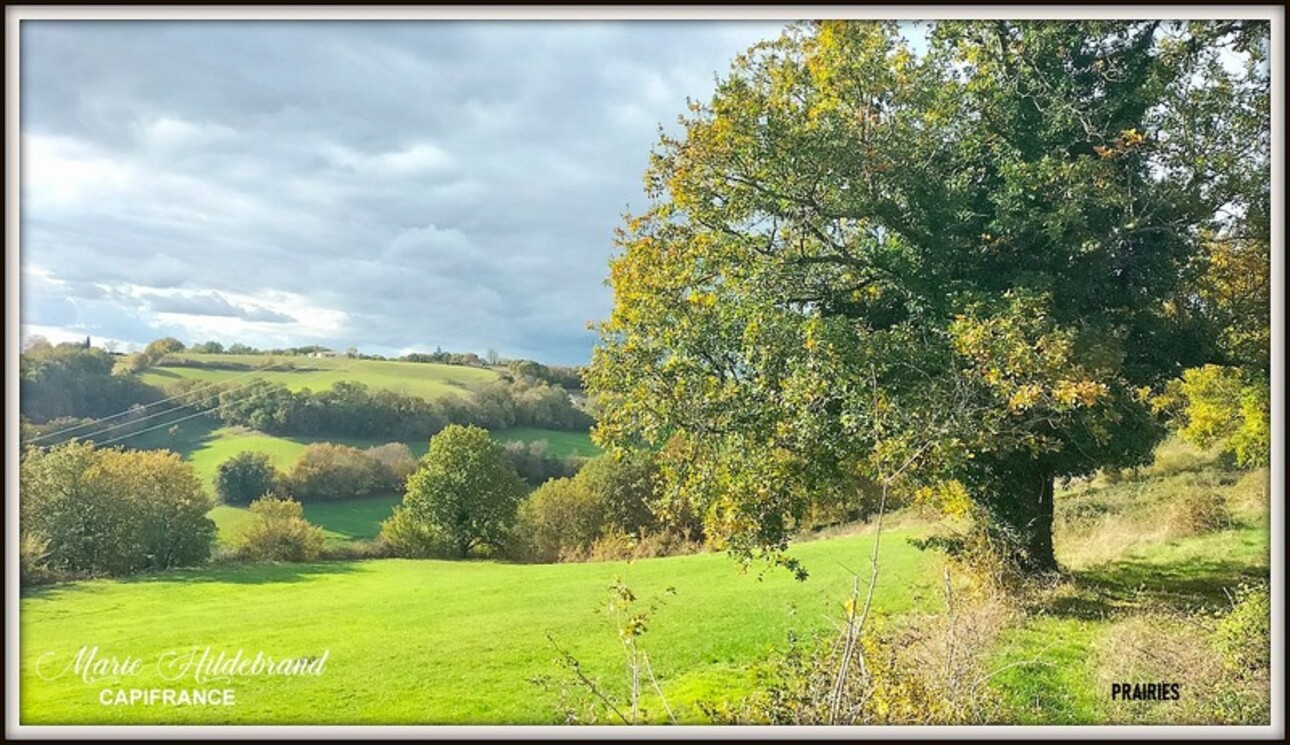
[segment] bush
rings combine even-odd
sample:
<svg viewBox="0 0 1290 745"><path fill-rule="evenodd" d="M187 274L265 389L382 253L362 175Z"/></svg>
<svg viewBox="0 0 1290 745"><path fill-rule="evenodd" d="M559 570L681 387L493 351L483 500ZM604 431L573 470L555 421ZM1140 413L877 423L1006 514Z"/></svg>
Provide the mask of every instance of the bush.
<svg viewBox="0 0 1290 745"><path fill-rule="evenodd" d="M602 499L582 483L573 479L563 478L548 481L533 492L520 506L515 531L519 542L521 558L531 561L542 562L568 561L584 559L605 528L606 522L605 506Z"/></svg>
<svg viewBox="0 0 1290 745"><path fill-rule="evenodd" d="M217 468L215 478L215 487L218 495L224 503L233 505L248 504L274 489L278 474L268 454L248 451L240 453L220 464Z"/></svg>
<svg viewBox="0 0 1290 745"><path fill-rule="evenodd" d="M1168 517L1170 532L1176 536L1187 536L1204 534L1230 528L1234 522L1221 494L1208 491L1189 491L1171 504Z"/></svg>
<svg viewBox="0 0 1290 745"><path fill-rule="evenodd" d="M24 533L20 537L19 548L20 584L24 585L45 583L52 580L52 573L46 562L48 555L49 541L38 534Z"/></svg>
<svg viewBox="0 0 1290 745"><path fill-rule="evenodd" d="M253 560L299 562L316 560L323 550L323 533L321 528L304 519L302 505L297 501L269 496L257 500L250 505L252 520L246 528L239 545L240 553Z"/></svg>
<svg viewBox="0 0 1290 745"><path fill-rule="evenodd" d="M1155 450L1152 463L1145 469L1149 475L1160 476L1170 476L1186 472L1200 471L1211 465L1215 459L1213 453L1206 453L1190 441L1174 436L1161 443Z"/></svg>
<svg viewBox="0 0 1290 745"><path fill-rule="evenodd" d="M1220 621L1215 632L1215 644L1227 669L1242 676L1254 675L1269 668L1271 647L1271 617L1269 588L1265 585L1254 586L1242 585L1235 593L1232 610Z"/></svg>
<svg viewBox="0 0 1290 745"><path fill-rule="evenodd" d="M367 456L381 465L385 469L383 491L391 491L402 492L405 487L407 479L417 468L417 460L408 446L402 443L387 443L387 444L370 448L364 452Z"/></svg>
<svg viewBox="0 0 1290 745"><path fill-rule="evenodd" d="M517 558L541 562L625 559L691 553L702 548L701 520L689 512L669 514L660 519L650 510L657 490L657 467L652 452L630 451L619 455L607 454L587 461L574 477L548 480L521 504L512 552Z"/></svg>
<svg viewBox="0 0 1290 745"><path fill-rule="evenodd" d="M376 540L352 540L331 544L325 544L319 558L330 560L343 560L347 561L383 558L387 558L393 555L389 545L378 539Z"/></svg>
<svg viewBox="0 0 1290 745"><path fill-rule="evenodd" d="M653 532L644 531L639 537L622 531L610 529L597 539L586 554L586 561L603 561L630 560L697 553L704 550L704 545L685 534L672 530Z"/></svg>
<svg viewBox="0 0 1290 745"><path fill-rule="evenodd" d="M329 443L316 443L306 447L283 482L285 489L290 496L301 501L333 501L370 496L388 489L390 478L384 465L357 448Z"/></svg>
<svg viewBox="0 0 1290 745"><path fill-rule="evenodd" d="M391 555L403 558L448 558L454 555L456 550L444 532L425 522L413 518L407 511L400 507L395 507L392 516L381 523L379 541Z"/></svg>
<svg viewBox="0 0 1290 745"><path fill-rule="evenodd" d="M217 528L206 515L213 505L189 465L170 451L125 451L118 449L96 449L92 443L75 442L49 449L28 448L20 465L21 491L20 512L21 532L47 540L46 566L57 572L119 575L146 569L161 569L198 564L208 559Z"/></svg>

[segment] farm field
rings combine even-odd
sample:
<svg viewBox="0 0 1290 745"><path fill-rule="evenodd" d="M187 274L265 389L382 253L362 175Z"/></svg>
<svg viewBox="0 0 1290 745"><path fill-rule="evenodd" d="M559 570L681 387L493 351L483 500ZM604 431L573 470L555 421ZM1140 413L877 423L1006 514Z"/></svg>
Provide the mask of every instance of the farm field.
<svg viewBox="0 0 1290 745"><path fill-rule="evenodd" d="M294 391L309 388L316 391L329 389L338 381L360 382L373 389L385 389L431 399L446 395L460 395L468 385L495 379L498 374L491 370L464 366L360 359L217 354L203 355L182 355L178 358L200 362L245 365L249 369L214 369L177 365L153 367L139 376L145 382L163 388L181 379L192 379L212 383L245 383L258 378L283 384ZM249 368L269 368L253 374Z"/></svg>
<svg viewBox="0 0 1290 745"><path fill-rule="evenodd" d="M325 542L333 544L354 540L375 539L380 531L380 523L390 516L393 507L401 503L402 497L396 493L371 497L333 502L316 502L303 504L304 518L323 528ZM247 507L220 504L207 514L217 525L220 542L227 545L234 543L239 533L252 517Z"/></svg>
<svg viewBox="0 0 1290 745"><path fill-rule="evenodd" d="M806 542L793 550L813 574L800 583L783 570L741 573L737 564L721 553L624 562L530 566L477 562L381 560L290 565L227 566L118 581L92 581L30 590L22 598L23 697L20 717L25 724L196 723L556 723L556 696L529 682L532 677L557 673L549 634L607 686L621 682L622 650L602 609L611 583L622 578L646 603L672 586L643 641L669 703L683 720L703 721L696 702L732 694L751 685L748 666L785 641L788 630L815 631L827 625L851 583L844 565L858 565L871 537ZM328 653L324 675L315 678L237 678L235 707L103 707L97 699L104 684L89 685L71 676L45 682L34 672L37 658L48 651L64 659L83 645L98 645L101 654L132 655L153 661L169 650L188 650L195 644L229 651L298 657ZM875 600L886 614L936 602L937 557L914 548L895 533L888 535L887 566ZM174 687L149 669L121 684L131 688ZM657 718L663 715L655 699L646 704Z"/></svg>

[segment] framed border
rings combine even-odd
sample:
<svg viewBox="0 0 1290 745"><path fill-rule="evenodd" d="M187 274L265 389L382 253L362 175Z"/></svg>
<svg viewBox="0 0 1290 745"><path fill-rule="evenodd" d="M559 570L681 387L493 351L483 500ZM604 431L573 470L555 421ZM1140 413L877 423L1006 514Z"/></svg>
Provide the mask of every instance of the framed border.
<svg viewBox="0 0 1290 745"><path fill-rule="evenodd" d="M459 5L425 6L181 6L177 5L63 6L14 5L5 7L5 547L5 739L174 739L203 740L250 737L269 739L618 739L631 740L673 738L714 740L731 739L1064 739L1113 737L1151 740L1232 739L1282 739L1285 735L1285 504L1274 496L1285 494L1284 431L1285 63L1285 7L1280 5L1152 6L1096 5L1007 6L1003 5L815 5L705 6ZM1272 271L1271 426L1272 446L1270 519L1271 529L1270 563L1272 610L1271 724L1267 726L1114 725L851 726L541 726L483 725L474 726L188 725L35 726L19 724L19 604L17 496L18 488L18 358L20 347L20 108L21 22L40 20L181 20L188 21L341 20L568 20L787 21L822 17L864 19L927 20L958 18L1061 20L1095 17L1110 19L1260 19L1270 21L1271 58L1272 224Z"/></svg>

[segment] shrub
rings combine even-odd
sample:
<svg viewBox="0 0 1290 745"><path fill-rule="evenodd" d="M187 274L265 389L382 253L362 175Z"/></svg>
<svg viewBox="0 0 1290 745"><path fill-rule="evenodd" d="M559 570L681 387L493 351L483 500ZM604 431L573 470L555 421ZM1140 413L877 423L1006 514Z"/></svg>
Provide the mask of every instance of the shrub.
<svg viewBox="0 0 1290 745"><path fill-rule="evenodd" d="M315 443L306 447L283 482L285 489L291 497L301 501L333 501L370 496L388 487L389 477L384 465L357 448L329 443Z"/></svg>
<svg viewBox="0 0 1290 745"><path fill-rule="evenodd" d="M605 528L605 511L603 501L584 484L574 479L563 478L548 481L533 492L520 506L515 531L519 541L522 559L539 562L551 562L584 559Z"/></svg>
<svg viewBox="0 0 1290 745"><path fill-rule="evenodd" d="M243 555L254 560L298 562L316 560L322 552L324 539L322 529L304 519L302 505L297 501L267 496L252 503L249 508L253 518L243 533L239 547Z"/></svg>
<svg viewBox="0 0 1290 745"><path fill-rule="evenodd" d="M217 468L215 478L216 493L225 504L248 504L265 494L273 491L278 475L268 454L248 451L240 453L220 464Z"/></svg>
<svg viewBox="0 0 1290 745"><path fill-rule="evenodd" d="M160 569L198 564L209 557L216 529L206 514L213 506L189 465L170 451L125 451L118 449L96 449L92 443L72 443L48 449L28 448L20 465L21 491L20 515L21 531L47 541L46 565L53 571L89 574L124 574L145 569Z"/></svg>
<svg viewBox="0 0 1290 745"><path fill-rule="evenodd" d="M495 551L503 547L515 519L518 505L526 490L500 445L493 441L485 429L452 425L433 437L419 469L408 480L403 505L410 519L442 532L455 548L457 555L462 557L479 548Z"/></svg>
<svg viewBox="0 0 1290 745"><path fill-rule="evenodd" d="M1221 494L1208 491L1189 491L1171 504L1168 516L1168 522L1171 533L1176 536L1185 536L1198 535L1222 530L1232 526L1232 517Z"/></svg>
<svg viewBox="0 0 1290 745"><path fill-rule="evenodd" d="M455 548L445 533L429 523L415 519L407 511L400 507L395 507L392 516L381 523L379 541L388 553L401 558L447 558L454 555Z"/></svg>
<svg viewBox="0 0 1290 745"><path fill-rule="evenodd" d="M1146 470L1149 475L1160 476L1171 476L1176 474L1203 470L1215 460L1213 454L1205 452L1188 440L1173 436L1161 443L1155 450L1152 462Z"/></svg>
<svg viewBox="0 0 1290 745"><path fill-rule="evenodd" d="M20 535L19 549L20 583L24 585L33 584L39 584L50 581L53 575L46 562L48 555L49 541L38 534L30 533L24 533Z"/></svg>
<svg viewBox="0 0 1290 745"><path fill-rule="evenodd" d="M417 460L408 446L402 443L387 443L387 444L370 448L364 452L367 456L381 465L385 469L383 491L393 491L402 492L405 486L407 479L417 468Z"/></svg>
<svg viewBox="0 0 1290 745"><path fill-rule="evenodd" d="M1253 675L1268 669L1270 664L1271 634L1270 624L1271 618L1269 588L1265 585L1242 585L1235 593L1232 610L1219 622L1215 634L1215 644L1227 669L1242 676Z"/></svg>
<svg viewBox="0 0 1290 745"><path fill-rule="evenodd" d="M382 558L387 558L393 555L389 545L378 539L376 540L352 540L324 545L320 558L331 560L344 560L349 561Z"/></svg>
<svg viewBox="0 0 1290 745"><path fill-rule="evenodd" d="M697 553L704 549L703 543L694 540L688 535L670 529L654 532L644 531L639 537L619 530L609 529L597 539L586 553L586 561L603 561L630 560Z"/></svg>

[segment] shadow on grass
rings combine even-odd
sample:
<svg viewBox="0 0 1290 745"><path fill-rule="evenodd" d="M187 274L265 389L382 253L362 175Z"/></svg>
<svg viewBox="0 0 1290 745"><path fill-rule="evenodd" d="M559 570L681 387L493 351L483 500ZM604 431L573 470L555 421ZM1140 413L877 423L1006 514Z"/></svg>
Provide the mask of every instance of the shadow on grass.
<svg viewBox="0 0 1290 745"><path fill-rule="evenodd" d="M150 584L188 585L200 583L250 585L267 584L289 584L303 582L319 576L350 574L362 571L355 560L339 560L308 563L259 563L215 565L186 569L176 569L110 579L113 584L131 585ZM21 588L21 598L51 599L64 595L92 590L94 584L78 581L30 586Z"/></svg>
<svg viewBox="0 0 1290 745"><path fill-rule="evenodd" d="M192 412L186 409L180 409L147 425L158 429L123 439L120 444L137 449L166 449L175 452L185 459L189 459L193 453L208 446L210 442L218 438L213 433L224 425L212 416L192 417ZM172 435L168 425L172 421L176 422L173 426L179 429Z"/></svg>
<svg viewBox="0 0 1290 745"><path fill-rule="evenodd" d="M1128 610L1146 607L1163 607L1178 610L1223 606L1229 602L1228 593L1244 582L1268 579L1268 569L1237 561L1206 558L1197 558L1165 564L1142 560L1129 559L1109 563L1071 574L1070 578L1076 594L1052 599L1044 605L1044 610L1053 616L1084 619L1100 619Z"/></svg>

